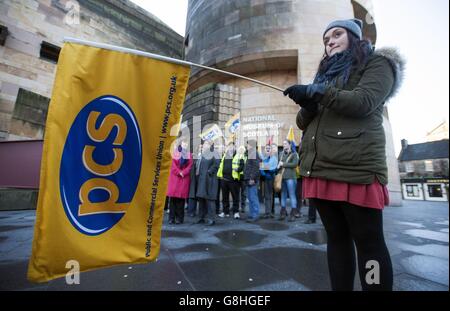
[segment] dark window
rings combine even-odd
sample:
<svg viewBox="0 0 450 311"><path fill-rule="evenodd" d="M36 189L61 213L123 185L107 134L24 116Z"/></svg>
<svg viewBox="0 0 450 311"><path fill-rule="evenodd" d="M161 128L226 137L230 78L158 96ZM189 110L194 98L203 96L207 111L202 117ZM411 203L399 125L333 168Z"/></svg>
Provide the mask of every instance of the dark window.
<svg viewBox="0 0 450 311"><path fill-rule="evenodd" d="M61 48L45 41L44 40L41 44L40 55L41 58L57 63L59 56L59 55Z"/></svg>
<svg viewBox="0 0 450 311"><path fill-rule="evenodd" d="M184 43L185 47L188 47L189 43L189 34L188 34L185 39Z"/></svg>
<svg viewBox="0 0 450 311"><path fill-rule="evenodd" d="M0 45L3 46L4 46L6 39L6 38L8 34L8 28L6 26L2 25L0 25Z"/></svg>
<svg viewBox="0 0 450 311"><path fill-rule="evenodd" d="M438 198L442 198L443 196L442 189L440 184L428 184L428 189L429 197Z"/></svg>

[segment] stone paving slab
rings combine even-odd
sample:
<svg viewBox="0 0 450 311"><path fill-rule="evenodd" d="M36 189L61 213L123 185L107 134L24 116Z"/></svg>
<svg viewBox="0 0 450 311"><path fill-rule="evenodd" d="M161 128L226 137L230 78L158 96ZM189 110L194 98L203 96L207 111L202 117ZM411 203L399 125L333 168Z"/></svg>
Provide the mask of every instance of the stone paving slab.
<svg viewBox="0 0 450 311"><path fill-rule="evenodd" d="M196 218L186 217L184 225L168 225L166 218L163 225L160 256L157 261L149 264L133 264L117 266L81 273L81 285L67 285L64 277L41 285L26 281L26 274L31 247L35 217L35 211L22 211L0 212L0 290L80 290L85 291L108 290L142 290L173 291L218 290L268 291L301 290L330 290L326 254L326 236L320 220L314 224L304 224L305 217L292 222L269 219L250 224L244 221L230 218L218 219L216 225L210 227L195 223ZM448 231L449 207L447 202L425 202L403 201L403 207L387 207L384 212L384 225L386 241L391 254L394 272L394 291L448 291L449 260ZM355 280L355 290L360 290L359 277L356 273ZM302 211L307 214L307 206Z"/></svg>

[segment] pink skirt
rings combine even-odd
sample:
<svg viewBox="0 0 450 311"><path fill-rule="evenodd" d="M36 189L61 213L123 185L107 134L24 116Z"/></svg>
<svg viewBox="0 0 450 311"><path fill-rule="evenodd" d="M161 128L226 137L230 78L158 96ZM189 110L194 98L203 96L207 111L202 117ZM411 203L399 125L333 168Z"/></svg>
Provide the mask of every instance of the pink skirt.
<svg viewBox="0 0 450 311"><path fill-rule="evenodd" d="M389 194L386 186L379 183L376 179L373 183L368 185L362 184L353 184L349 183L310 177L305 177L302 184L303 198L307 199L312 198L335 201L344 201L359 206L378 209L383 209L385 205L389 205Z"/></svg>

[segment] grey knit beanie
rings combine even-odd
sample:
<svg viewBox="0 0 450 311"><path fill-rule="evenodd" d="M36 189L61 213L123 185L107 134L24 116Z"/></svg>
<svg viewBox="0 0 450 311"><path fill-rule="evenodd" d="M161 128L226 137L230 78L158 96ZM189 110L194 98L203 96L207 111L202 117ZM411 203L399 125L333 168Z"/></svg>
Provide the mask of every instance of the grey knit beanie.
<svg viewBox="0 0 450 311"><path fill-rule="evenodd" d="M323 37L327 31L333 28L337 27L341 27L353 33L357 38L362 39L362 33L363 23L361 20L357 19L350 19L346 20L337 20L330 23L326 28L323 34Z"/></svg>

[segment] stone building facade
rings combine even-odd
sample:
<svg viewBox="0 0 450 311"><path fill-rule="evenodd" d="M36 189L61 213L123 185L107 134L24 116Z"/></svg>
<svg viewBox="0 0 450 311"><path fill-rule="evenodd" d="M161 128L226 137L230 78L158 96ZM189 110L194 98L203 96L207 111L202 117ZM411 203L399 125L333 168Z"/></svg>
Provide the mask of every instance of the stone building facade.
<svg viewBox="0 0 450 311"><path fill-rule="evenodd" d="M183 59L183 37L175 32L156 17L127 0L69 0L9 0L0 2L0 72L0 140L43 139L48 102L51 95L55 73L57 58L64 37L71 37L137 49L180 59Z"/></svg>
<svg viewBox="0 0 450 311"><path fill-rule="evenodd" d="M229 71L268 83L283 89L288 86L298 83L306 84L312 81L323 53L322 32L328 23L336 19L358 18L364 21L364 35L376 44L376 28L373 17L372 2L363 0L237 0L227 1L189 0L185 40L185 56L188 61ZM209 123L216 123L221 127L235 112L241 112L241 136L256 138L261 146L270 138L280 146L291 126L295 129L295 136L297 144L302 134L295 124L295 118L298 108L290 99L283 96L279 91L244 80L199 68L192 68L187 98L182 118L192 131L194 125L202 128ZM390 124L386 110L384 120L387 138L387 154L389 170L391 201L393 205L401 205L401 190ZM220 103L222 99L204 100L214 104L207 106L195 104L191 94L196 94L206 87L233 90L234 98L240 98L224 110ZM194 120L194 116L202 116L201 120ZM214 92L215 96L220 96L220 92Z"/></svg>

